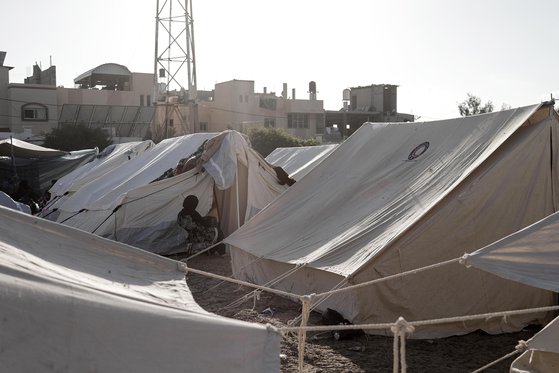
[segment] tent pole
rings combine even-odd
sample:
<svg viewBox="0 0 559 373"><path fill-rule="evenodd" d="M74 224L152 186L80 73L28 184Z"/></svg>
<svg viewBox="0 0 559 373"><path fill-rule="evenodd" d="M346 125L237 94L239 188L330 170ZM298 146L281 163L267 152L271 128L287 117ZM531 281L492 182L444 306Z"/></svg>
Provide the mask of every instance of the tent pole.
<svg viewBox="0 0 559 373"><path fill-rule="evenodd" d="M11 135L10 134L11 154L12 164L14 175L16 178L16 179L18 178L16 165L15 162L14 152L13 139Z"/></svg>
<svg viewBox="0 0 559 373"><path fill-rule="evenodd" d="M237 219L237 229L240 228L240 220L239 201L239 192L238 173L239 175L238 168L238 164L237 167L237 171L235 176L236 192L236 201Z"/></svg>

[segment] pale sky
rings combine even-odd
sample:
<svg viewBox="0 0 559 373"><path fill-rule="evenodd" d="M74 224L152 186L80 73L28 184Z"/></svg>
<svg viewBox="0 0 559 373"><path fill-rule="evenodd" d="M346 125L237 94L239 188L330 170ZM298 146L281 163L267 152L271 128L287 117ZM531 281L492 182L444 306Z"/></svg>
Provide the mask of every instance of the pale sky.
<svg viewBox="0 0 559 373"><path fill-rule="evenodd" d="M464 100L468 92L493 102L497 111L504 102L513 107L530 105L549 99L551 93L559 98L559 74L557 70L559 58L559 1L483 0L456 1L452 0L281 0L193 0L193 10L198 89L211 90L216 83L235 79L255 81L255 90L281 93L283 83L287 83L289 92L295 87L298 98L308 98L308 81L316 81L318 99L322 99L326 110L339 110L342 106L343 88L385 83L398 85L398 112L413 114L427 120L458 117L457 103ZM22 83L36 61L46 70L51 59L57 70L57 84L72 88L74 78L86 71L106 62L122 64L134 72L154 73L156 0L0 0L0 50L7 51L5 64L14 68L10 73L10 82Z"/></svg>

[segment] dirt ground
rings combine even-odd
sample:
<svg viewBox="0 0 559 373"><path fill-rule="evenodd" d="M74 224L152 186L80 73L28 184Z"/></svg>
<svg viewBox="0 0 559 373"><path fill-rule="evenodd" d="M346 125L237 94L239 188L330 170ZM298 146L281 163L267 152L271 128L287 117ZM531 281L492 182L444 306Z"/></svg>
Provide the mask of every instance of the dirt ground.
<svg viewBox="0 0 559 373"><path fill-rule="evenodd" d="M409 372L426 372L439 373L446 372L471 372L513 351L519 340L527 340L536 333L538 329L528 328L520 332L493 336L478 332L463 336L431 340L406 340L406 360ZM305 354L305 372L342 372L346 373L375 372L392 372L393 349L393 338L380 336L362 335L346 340L336 340L328 333L323 333L316 338L316 333L308 333ZM250 291L248 288L195 274L190 272L187 276L187 282L197 302L208 311L224 316L252 322L267 323L280 327L287 326L287 322L300 315L300 305L278 296L262 293L253 311L254 303L252 299L239 306L229 307L230 303L237 300ZM230 256L211 256L201 255L187 262L190 267L213 273L229 276L231 273ZM288 335L282 339L281 353L285 355L281 363L281 372L298 372L298 357L297 336ZM484 371L486 372L508 372L515 355ZM321 314L313 312L309 321L309 325L321 325ZM271 314L266 309L273 310Z"/></svg>

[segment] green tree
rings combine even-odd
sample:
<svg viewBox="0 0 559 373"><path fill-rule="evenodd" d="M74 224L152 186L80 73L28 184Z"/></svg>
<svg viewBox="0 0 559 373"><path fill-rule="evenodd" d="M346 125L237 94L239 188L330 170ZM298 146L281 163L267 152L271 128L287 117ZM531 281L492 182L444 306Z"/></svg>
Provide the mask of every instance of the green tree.
<svg viewBox="0 0 559 373"><path fill-rule="evenodd" d="M487 101L483 106L480 98L470 93L467 94L468 98L464 101L458 104L458 109L461 116L469 116L479 114L492 112L494 108L493 102Z"/></svg>
<svg viewBox="0 0 559 373"><path fill-rule="evenodd" d="M89 128L83 125L67 125L54 129L45 135L44 147L47 147L67 151L72 151L86 149L91 149L97 147L101 150L113 143L111 137L104 131L100 128Z"/></svg>
<svg viewBox="0 0 559 373"><path fill-rule="evenodd" d="M292 135L286 132L282 129L270 128L255 128L248 131L248 135L253 149L260 153L264 157L268 156L271 152L280 147L289 147L312 146L321 144L315 139L303 139Z"/></svg>

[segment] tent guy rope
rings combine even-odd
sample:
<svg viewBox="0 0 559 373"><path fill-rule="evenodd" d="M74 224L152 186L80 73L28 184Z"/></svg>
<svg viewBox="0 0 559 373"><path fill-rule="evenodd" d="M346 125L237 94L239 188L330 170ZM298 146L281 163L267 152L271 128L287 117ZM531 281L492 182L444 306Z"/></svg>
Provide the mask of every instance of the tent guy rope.
<svg viewBox="0 0 559 373"><path fill-rule="evenodd" d="M186 273L191 272L224 281L253 288L259 293L265 291L302 302L301 326L288 326L278 328L283 335L294 332L299 334L299 372L303 372L303 364L306 332L311 331L319 332L341 330L369 330L390 329L394 334L394 363L393 372L398 373L400 368L400 373L406 373L407 367L405 359L405 342L406 334L411 334L417 327L422 326L482 319L488 319L496 317L505 317L517 315L553 311L559 310L559 306L549 306L518 310L493 312L489 313L408 322L401 317L394 323L364 324L336 325L307 326L308 316L310 312L312 299L380 282L420 272L456 262L466 265L467 253L462 257L428 266L360 284L322 293L302 296L271 288L191 268L183 262L178 262L178 268ZM493 365L516 354L520 351L517 345L517 350L477 370L480 372ZM252 291L251 295L256 303L257 296ZM296 270L303 266L297 266L286 273ZM523 345L521 340L519 346Z"/></svg>

